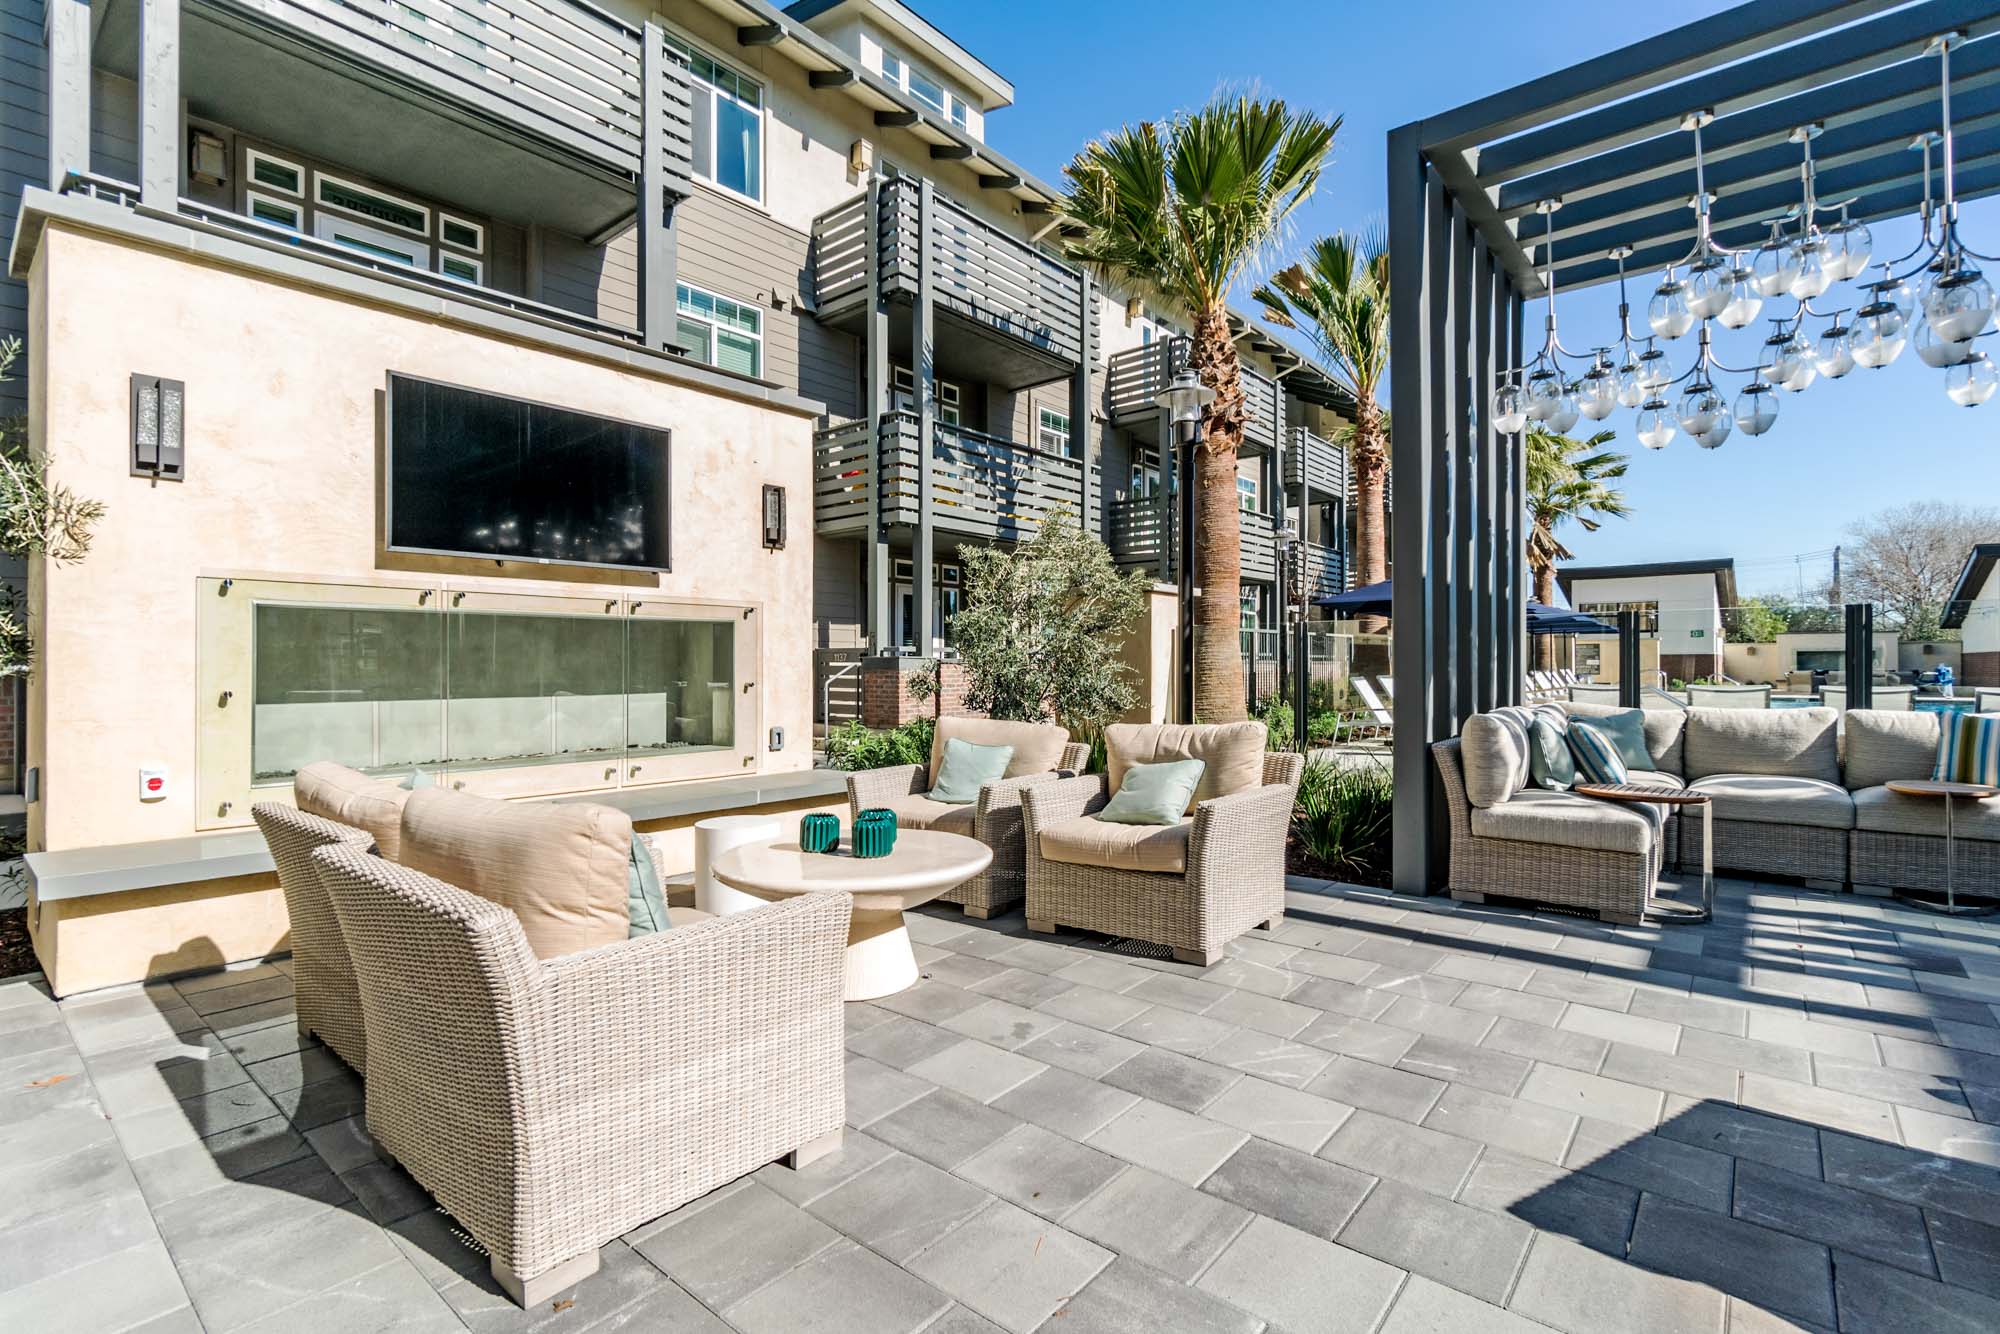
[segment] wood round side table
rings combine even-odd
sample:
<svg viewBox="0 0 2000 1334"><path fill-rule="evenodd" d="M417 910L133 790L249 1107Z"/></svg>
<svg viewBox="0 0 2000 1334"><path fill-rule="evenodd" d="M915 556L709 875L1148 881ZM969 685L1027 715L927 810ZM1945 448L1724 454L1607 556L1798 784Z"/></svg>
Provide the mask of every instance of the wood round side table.
<svg viewBox="0 0 2000 1334"><path fill-rule="evenodd" d="M1893 780L1883 785L1890 791L1906 796L1940 798L1944 804L1946 870L1945 881L1945 901L1941 903L1918 897L1906 891L1897 891L1896 898L1902 903L1928 912L1957 916L1986 915L1996 910L1989 904L1959 904L1955 894L1955 851L1953 821L1954 799L1962 798L1979 799L2000 796L2000 788L1986 785L1926 779L1922 780Z"/></svg>
<svg viewBox="0 0 2000 1334"><path fill-rule="evenodd" d="M1702 877L1699 907L1661 900L1649 893L1646 914L1651 920L1668 925L1696 925L1712 921L1714 892L1713 863L1713 805L1708 793L1634 783L1612 784L1579 783L1572 790L1580 796L1637 805L1699 807L1702 813Z"/></svg>

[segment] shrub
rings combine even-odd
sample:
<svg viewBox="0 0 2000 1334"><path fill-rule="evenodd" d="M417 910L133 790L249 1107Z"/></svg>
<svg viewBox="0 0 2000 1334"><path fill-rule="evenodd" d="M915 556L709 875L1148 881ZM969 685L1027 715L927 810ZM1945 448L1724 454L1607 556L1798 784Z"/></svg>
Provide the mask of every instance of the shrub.
<svg viewBox="0 0 2000 1334"><path fill-rule="evenodd" d="M929 763L935 722L928 718L918 718L892 729L882 730L868 728L857 721L849 721L826 735L824 750L831 768L847 771Z"/></svg>
<svg viewBox="0 0 2000 1334"><path fill-rule="evenodd" d="M1292 821L1292 833L1306 870L1331 877L1384 883L1390 855L1392 784L1390 775L1378 765L1344 768L1325 759L1308 762L1302 775Z"/></svg>

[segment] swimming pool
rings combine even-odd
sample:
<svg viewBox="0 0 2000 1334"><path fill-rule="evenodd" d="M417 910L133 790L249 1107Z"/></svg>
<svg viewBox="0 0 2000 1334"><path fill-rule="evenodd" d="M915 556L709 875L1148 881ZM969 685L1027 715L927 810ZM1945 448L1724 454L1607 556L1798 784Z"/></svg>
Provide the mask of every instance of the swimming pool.
<svg viewBox="0 0 2000 1334"><path fill-rule="evenodd" d="M1976 701L1969 697L1957 697L1951 698L1930 697L1914 699L1913 706L1914 710L1941 713L1969 712L1975 708ZM1770 701L1770 708L1791 708L1812 707L1818 704L1817 697L1794 695L1785 696L1773 695Z"/></svg>

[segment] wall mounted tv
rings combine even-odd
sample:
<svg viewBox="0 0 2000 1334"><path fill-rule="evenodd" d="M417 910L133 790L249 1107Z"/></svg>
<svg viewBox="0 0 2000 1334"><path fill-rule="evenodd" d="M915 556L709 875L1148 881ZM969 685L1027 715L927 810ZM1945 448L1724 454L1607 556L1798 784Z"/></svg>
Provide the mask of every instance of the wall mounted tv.
<svg viewBox="0 0 2000 1334"><path fill-rule="evenodd" d="M537 563L665 570L670 566L670 431L391 372L387 380L385 526L389 550Z"/></svg>

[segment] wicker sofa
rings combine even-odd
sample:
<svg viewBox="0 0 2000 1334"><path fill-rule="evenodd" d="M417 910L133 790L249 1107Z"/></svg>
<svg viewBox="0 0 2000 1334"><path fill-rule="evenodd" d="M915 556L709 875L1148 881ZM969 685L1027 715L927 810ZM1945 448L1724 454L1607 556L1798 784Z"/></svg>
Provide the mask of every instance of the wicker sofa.
<svg viewBox="0 0 2000 1334"><path fill-rule="evenodd" d="M1054 725L969 718L942 718L936 726L930 763L856 771L847 780L851 816L856 818L863 809L883 807L896 811L900 827L942 830L978 839L994 852L988 869L941 896L941 901L961 904L967 916L986 919L1021 902L1025 894L1025 859L1021 795L1026 788L1056 780L1064 772L1082 772L1089 764L1090 746L1070 741L1066 729ZM947 740L956 737L978 745L1011 745L1016 750L1002 779L985 785L974 803L961 805L928 800Z"/></svg>
<svg viewBox="0 0 2000 1334"><path fill-rule="evenodd" d="M1296 754L1265 753L1263 725L1252 723L1209 727L1114 725L1105 732L1111 771L1029 786L1022 794L1027 874L1027 924L1031 931L1052 932L1060 925L1167 946L1176 959L1206 967L1220 960L1228 942L1253 927L1273 927L1284 914L1285 844L1304 760ZM1224 778L1220 796L1202 797L1212 779L1206 775L1191 816L1174 826L1109 825L1091 818L1107 804L1127 763L1200 756L1220 733L1236 730L1228 744L1255 746L1247 766L1254 777L1240 784ZM1214 778L1224 766L1211 759ZM1241 770L1241 758L1226 767Z"/></svg>

